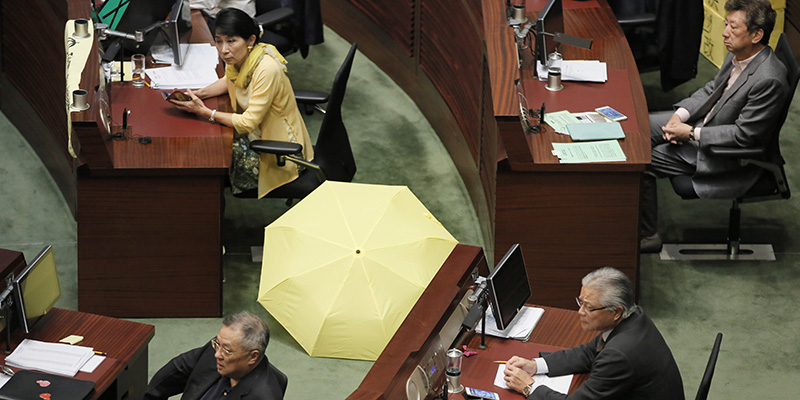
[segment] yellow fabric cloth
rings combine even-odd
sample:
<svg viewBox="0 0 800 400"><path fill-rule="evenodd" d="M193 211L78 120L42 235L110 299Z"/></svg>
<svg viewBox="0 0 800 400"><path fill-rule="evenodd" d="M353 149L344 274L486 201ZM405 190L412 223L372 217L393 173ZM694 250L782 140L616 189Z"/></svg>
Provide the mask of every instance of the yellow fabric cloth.
<svg viewBox="0 0 800 400"><path fill-rule="evenodd" d="M259 64L264 55L268 54L283 65L288 64L285 59L273 45L261 43L257 43L253 47L250 53L240 69L233 65L227 65L225 72L226 78L230 81L234 82L235 86L242 88L247 88L252 78L253 68ZM237 79L241 76L244 79ZM287 70L283 67L284 72Z"/></svg>
<svg viewBox="0 0 800 400"><path fill-rule="evenodd" d="M303 146L303 157L308 160L313 160L313 146L295 99L293 90L286 72L285 62L276 49L273 54L267 46L254 47L252 54L258 51L265 52L260 61L252 66L250 84L245 87L240 87L229 78L227 79L228 91L234 113L232 117L233 126L237 135L249 134L252 139L261 139L296 142ZM298 170L296 164L288 161L284 167L278 167L276 156L268 154L261 155L258 194L260 198L276 188L297 178ZM243 76L244 67L238 72L238 76ZM233 67L228 65L226 71ZM248 61L255 55L251 54Z"/></svg>

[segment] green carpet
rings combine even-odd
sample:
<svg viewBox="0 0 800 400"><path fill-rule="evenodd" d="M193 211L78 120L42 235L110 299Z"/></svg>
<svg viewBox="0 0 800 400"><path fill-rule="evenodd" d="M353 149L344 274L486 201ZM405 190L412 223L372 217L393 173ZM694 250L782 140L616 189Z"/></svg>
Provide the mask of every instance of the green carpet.
<svg viewBox="0 0 800 400"><path fill-rule="evenodd" d="M742 241L775 244L778 260L774 262L663 262L655 255L643 255L641 261L641 304L654 320L672 348L682 374L688 398L693 398L717 331L726 334L709 399L794 398L800 391L800 347L792 332L799 331L798 315L800 270L798 204L793 200L743 205ZM457 239L466 244L483 246L476 217L465 188L443 146L412 101L388 77L360 53L356 57L342 111L358 166L355 182L407 185ZM288 209L282 200L237 199L227 195L222 237L228 251L224 259L224 314L248 308L264 318L272 328L272 339L267 352L271 361L290 377L286 399L342 399L354 390L372 365L368 362L309 357L278 323L255 302L260 266L249 261L249 247L263 242L263 228ZM64 293L57 306L77 309L76 224L56 187L33 151L4 115L0 114L0 247L22 251L29 260L46 244L53 244ZM690 238L713 242L724 241L729 203L714 201L681 201L666 184L660 187L661 234L668 243ZM220 318L194 319L138 319L156 326L156 334L150 346L150 375L177 353L203 344L218 332ZM312 47L307 60L295 54L288 57L290 74L294 87L327 90L350 44L327 29L325 44ZM665 109L712 77L717 70L701 57L699 78L668 93L660 92L657 74L642 75L650 109ZM799 147L791 134L799 128L797 100L783 131L782 150L789 159ZM305 117L312 137L319 128L320 115ZM791 158L786 168L791 186L797 176L797 163Z"/></svg>

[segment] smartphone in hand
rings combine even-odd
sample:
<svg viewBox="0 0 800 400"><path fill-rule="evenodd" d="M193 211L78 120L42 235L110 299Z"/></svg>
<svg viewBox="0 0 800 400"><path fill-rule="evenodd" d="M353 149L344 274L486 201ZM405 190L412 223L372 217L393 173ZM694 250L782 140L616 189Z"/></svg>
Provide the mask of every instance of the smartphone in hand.
<svg viewBox="0 0 800 400"><path fill-rule="evenodd" d="M176 90L171 93L163 92L161 92L163 98L167 101L173 100L182 101L187 101L191 100L187 95L182 92Z"/></svg>

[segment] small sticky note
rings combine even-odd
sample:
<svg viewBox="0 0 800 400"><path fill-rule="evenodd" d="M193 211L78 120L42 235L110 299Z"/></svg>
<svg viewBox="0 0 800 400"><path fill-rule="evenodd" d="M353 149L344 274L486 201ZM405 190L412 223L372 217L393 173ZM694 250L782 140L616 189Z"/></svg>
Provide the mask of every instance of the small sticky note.
<svg viewBox="0 0 800 400"><path fill-rule="evenodd" d="M68 344L73 345L75 345L81 342L84 338L83 336L75 335L70 335L66 337L59 340L59 342Z"/></svg>

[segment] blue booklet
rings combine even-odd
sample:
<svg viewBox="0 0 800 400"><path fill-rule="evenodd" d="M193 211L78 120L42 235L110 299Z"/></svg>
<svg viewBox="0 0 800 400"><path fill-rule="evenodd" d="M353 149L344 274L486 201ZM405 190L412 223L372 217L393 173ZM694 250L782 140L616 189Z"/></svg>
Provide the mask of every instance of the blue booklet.
<svg viewBox="0 0 800 400"><path fill-rule="evenodd" d="M619 122L598 122L596 123L575 123L567 124L566 127L569 134L573 141L609 140L612 139L624 139L625 135Z"/></svg>

